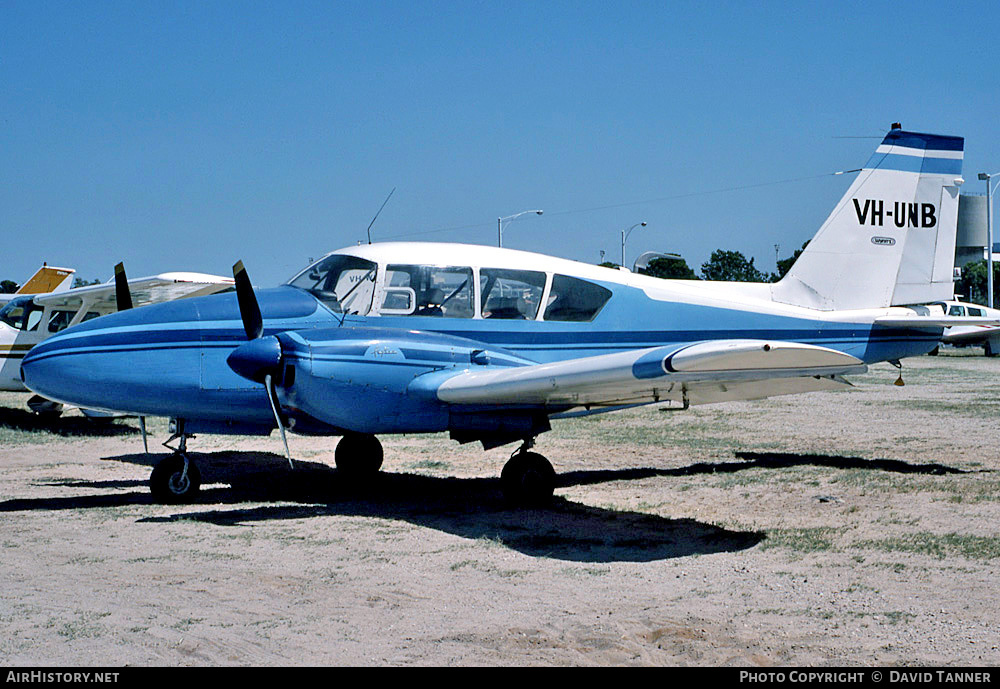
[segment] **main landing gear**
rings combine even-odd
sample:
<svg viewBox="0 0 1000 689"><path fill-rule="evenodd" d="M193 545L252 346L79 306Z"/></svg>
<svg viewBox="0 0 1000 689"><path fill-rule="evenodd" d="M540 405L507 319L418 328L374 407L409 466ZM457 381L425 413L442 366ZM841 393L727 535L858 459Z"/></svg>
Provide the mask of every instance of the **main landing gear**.
<svg viewBox="0 0 1000 689"><path fill-rule="evenodd" d="M351 481L363 481L372 479L377 475L383 462L383 449L379 441L374 435L357 433L349 433L344 435L337 445L335 452L335 461L338 471Z"/></svg>
<svg viewBox="0 0 1000 689"><path fill-rule="evenodd" d="M529 451L533 444L533 440L525 440L524 444L513 454L503 468L500 479L502 490L505 498L512 503L527 506L539 506L547 504L553 496L556 475L552 466L544 456Z"/></svg>
<svg viewBox="0 0 1000 689"><path fill-rule="evenodd" d="M201 481L200 473L196 465L186 454L186 441L189 436L185 433L183 420L178 418L176 431L163 445L171 449L175 452L158 462L151 473L149 485L154 500L160 503L173 504L189 502L193 500L200 489ZM180 442L177 448L170 447L169 443L177 438Z"/></svg>

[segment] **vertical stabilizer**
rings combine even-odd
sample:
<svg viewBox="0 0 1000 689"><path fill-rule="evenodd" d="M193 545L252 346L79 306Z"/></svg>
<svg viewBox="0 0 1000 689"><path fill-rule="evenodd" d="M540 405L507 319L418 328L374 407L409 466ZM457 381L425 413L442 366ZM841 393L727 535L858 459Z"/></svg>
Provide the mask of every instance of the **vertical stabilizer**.
<svg viewBox="0 0 1000 689"><path fill-rule="evenodd" d="M17 290L17 294L42 294L54 292L62 292L70 289L72 276L76 272L72 269L52 267L44 265L26 282Z"/></svg>
<svg viewBox="0 0 1000 689"><path fill-rule="evenodd" d="M909 132L896 128L890 131L823 225L783 279L771 287L774 301L824 310L874 308L952 299L958 199L964 146L964 138Z"/></svg>

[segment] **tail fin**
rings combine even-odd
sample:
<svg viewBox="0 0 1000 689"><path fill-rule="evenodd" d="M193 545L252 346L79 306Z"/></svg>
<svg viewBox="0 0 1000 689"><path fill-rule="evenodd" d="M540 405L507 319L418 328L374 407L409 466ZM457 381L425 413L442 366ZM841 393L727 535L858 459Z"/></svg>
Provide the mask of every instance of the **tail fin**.
<svg viewBox="0 0 1000 689"><path fill-rule="evenodd" d="M958 199L964 144L964 138L891 130L812 240L783 279L771 287L774 301L824 310L874 308L951 299L953 295L953 265L956 239Z"/></svg>
<svg viewBox="0 0 1000 689"><path fill-rule="evenodd" d="M40 294L65 291L69 289L72 276L76 272L72 269L51 267L44 264L26 283L17 290L17 294Z"/></svg>

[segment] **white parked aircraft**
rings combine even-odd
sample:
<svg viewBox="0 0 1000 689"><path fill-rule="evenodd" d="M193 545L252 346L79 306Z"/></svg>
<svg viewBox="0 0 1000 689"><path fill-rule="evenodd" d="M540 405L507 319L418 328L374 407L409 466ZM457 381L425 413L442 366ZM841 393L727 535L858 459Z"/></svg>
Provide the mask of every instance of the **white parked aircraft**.
<svg viewBox="0 0 1000 689"><path fill-rule="evenodd" d="M988 308L984 306L956 301L944 301L930 304L931 307L939 307L945 316L967 319L967 323L945 328L941 341L945 344L961 347L975 345L983 345L987 357L1000 356L1000 310Z"/></svg>

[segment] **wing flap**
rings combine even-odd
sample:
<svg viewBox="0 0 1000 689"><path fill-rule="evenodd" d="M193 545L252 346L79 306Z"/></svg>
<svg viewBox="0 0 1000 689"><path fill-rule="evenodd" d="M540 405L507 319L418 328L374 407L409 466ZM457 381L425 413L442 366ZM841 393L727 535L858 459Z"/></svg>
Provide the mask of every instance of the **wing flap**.
<svg viewBox="0 0 1000 689"><path fill-rule="evenodd" d="M856 358L838 351L807 344L753 340L724 340L669 347L658 347L557 362L518 367L472 369L434 379L416 380L415 385L432 391L440 401L452 404L496 406L501 405L601 405L632 404L669 399L687 399L694 404L737 399L754 399L780 394L841 387L845 382L839 375L866 371L864 364Z"/></svg>

